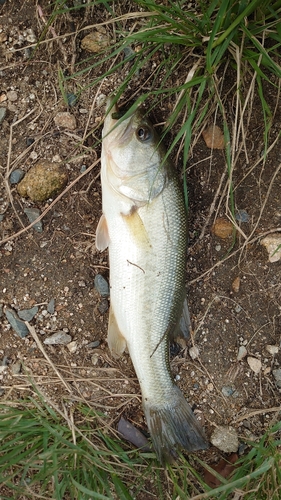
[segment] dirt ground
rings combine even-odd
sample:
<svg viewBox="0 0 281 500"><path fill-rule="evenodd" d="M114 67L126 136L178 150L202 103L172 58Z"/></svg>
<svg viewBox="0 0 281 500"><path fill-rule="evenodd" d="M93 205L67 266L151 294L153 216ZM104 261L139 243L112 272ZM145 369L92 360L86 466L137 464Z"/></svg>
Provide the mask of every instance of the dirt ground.
<svg viewBox="0 0 281 500"><path fill-rule="evenodd" d="M1 399L11 400L27 392L30 383L24 370L31 374L44 393L58 402L86 401L109 414L109 424L115 428L121 415L146 430L141 404L139 386L127 353L118 361L111 359L106 340L108 311L94 285L95 274L109 275L107 253L98 253L95 248L95 231L101 212L101 195L99 173L100 146L91 147L101 138L101 124L104 114L101 95L111 94L122 79L122 72L105 80L99 88L88 86L96 75L94 68L68 82L67 92L76 94L85 85L77 104L68 110L76 117L77 127L72 131L56 127L54 117L61 111L67 111L59 86L58 70L68 73L88 56L80 47L81 40L90 30L41 45L31 60L27 57L33 34L36 40L46 26L35 1L16 2L7 0L0 8L0 95L4 96L0 106L7 108L5 119L0 125L0 244L0 302L4 308L0 320L0 360L5 360L7 367L0 373ZM267 233L281 231L281 202L280 141L273 146L264 164L260 159L263 149L263 118L258 98L254 98L249 128L233 173L235 211L245 210L249 219L245 222L237 221L238 231L233 249L228 253L232 243L232 238L221 239L211 231L215 218L226 217L226 184L224 151L207 149L202 137L198 138L191 152L187 174L189 190L189 248L187 264L187 287L194 334L187 348L176 351L172 358L172 370L178 384L205 424L208 437L216 425L231 425L237 430L240 442L247 438L257 438L277 419L280 408L280 392L272 372L280 367L281 359L280 335L281 331L281 261L271 263L260 241ZM29 224L23 209L34 206L42 212L50 207L52 200L40 203L21 198L13 184L3 182L7 172L19 168L27 171L39 159L57 160L66 166L70 182L79 179L44 215L42 234L30 229L12 237ZM38 305L38 313L30 323L36 334L20 338L10 326L5 315L5 306L17 311ZM57 33L64 34L91 24L108 16L98 6L94 14L90 9L87 20L80 13L65 17L53 26ZM269 83L264 86L264 92L272 109L276 110L268 145L275 141L280 130L281 118L277 90ZM45 338L62 329L71 335L72 341L69 345L45 345ZM144 72L125 93L125 100L140 89L147 76ZM248 356L261 360L261 369L257 374L249 367ZM161 105L153 118L163 122L170 110ZM65 385L61 384L53 368L42 351L40 345L64 378ZM194 343L199 349L200 356L193 360L188 351ZM42 0L41 5L46 20L50 14L49 2ZM12 368L19 359L25 368L16 375ZM244 358L237 360L240 346L246 347ZM54 311L48 312L47 305L54 298ZM81 172L92 165L88 173L80 178ZM231 120L233 104L230 97L229 114ZM90 347L92 341L99 341L98 347ZM210 452L216 457L220 455L212 448ZM113 35L109 24L106 32Z"/></svg>

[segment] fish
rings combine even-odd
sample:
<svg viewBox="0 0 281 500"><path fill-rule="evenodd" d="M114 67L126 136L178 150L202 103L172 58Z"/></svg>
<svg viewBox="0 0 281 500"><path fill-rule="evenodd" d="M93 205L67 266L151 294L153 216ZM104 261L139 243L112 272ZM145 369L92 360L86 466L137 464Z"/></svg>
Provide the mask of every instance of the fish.
<svg viewBox="0 0 281 500"><path fill-rule="evenodd" d="M182 190L170 160L166 158L166 151L152 124L143 111L138 108L121 116L117 106L111 99L108 104L102 135L101 170L102 202L102 214L96 230L96 247L100 252L108 248L110 276L110 305L107 340L112 355L117 358L128 349L141 388L143 408L151 439L158 459L162 464L171 463L177 458L180 450L193 451L208 448L208 443L203 429L181 391L172 378L169 360L169 341L181 331L185 337L189 334L190 322L185 289L187 234L187 218Z"/></svg>

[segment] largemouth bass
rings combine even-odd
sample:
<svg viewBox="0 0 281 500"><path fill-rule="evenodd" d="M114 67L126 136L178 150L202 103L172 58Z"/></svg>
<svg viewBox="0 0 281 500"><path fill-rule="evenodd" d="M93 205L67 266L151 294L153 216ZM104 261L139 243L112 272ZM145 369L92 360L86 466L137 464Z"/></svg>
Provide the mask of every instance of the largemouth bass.
<svg viewBox="0 0 281 500"><path fill-rule="evenodd" d="M168 160L163 163L165 152L149 120L138 110L127 118L116 120L117 110L115 105L106 116L103 133L101 164L102 206L103 214L98 225L96 235L96 247L101 251L108 247L110 268L110 307L108 333L109 348L114 356L120 356L127 346L140 384L144 411L153 444L160 462L164 463L176 457L178 447L190 451L207 448L207 443L203 430L182 393L172 379L169 362L169 338L178 328L189 329L185 287L185 272L187 237L186 215L182 192Z"/></svg>

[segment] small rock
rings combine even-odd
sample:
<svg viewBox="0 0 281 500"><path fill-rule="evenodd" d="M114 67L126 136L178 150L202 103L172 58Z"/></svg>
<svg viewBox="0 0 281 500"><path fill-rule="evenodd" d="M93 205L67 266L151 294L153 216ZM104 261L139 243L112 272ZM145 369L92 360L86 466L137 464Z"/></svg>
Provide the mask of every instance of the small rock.
<svg viewBox="0 0 281 500"><path fill-rule="evenodd" d="M14 363L11 366L11 370L14 375L18 375L21 371L22 366L22 362L20 361L18 361Z"/></svg>
<svg viewBox="0 0 281 500"><path fill-rule="evenodd" d="M35 139L29 137L27 138L26 139L26 143L27 147L31 146L35 141Z"/></svg>
<svg viewBox="0 0 281 500"><path fill-rule="evenodd" d="M70 353L75 353L77 349L77 341L73 341L69 343L68 342L67 347Z"/></svg>
<svg viewBox="0 0 281 500"><path fill-rule="evenodd" d="M18 95L16 91L15 91L12 90L7 92L7 97L10 102L14 102L17 101L18 97Z"/></svg>
<svg viewBox="0 0 281 500"><path fill-rule="evenodd" d="M19 319L18 315L17 314L14 310L6 308L8 309L5 310L5 314L8 321L16 333L22 338L26 337L29 333L29 331L27 327L23 321Z"/></svg>
<svg viewBox="0 0 281 500"><path fill-rule="evenodd" d="M212 444L222 451L226 453L237 452L239 446L238 437L236 430L232 427L218 426L214 431L211 436L210 440Z"/></svg>
<svg viewBox="0 0 281 500"><path fill-rule="evenodd" d="M94 282L95 287L99 293L102 297L109 297L110 294L108 282L105 279L101 274L97 274L95 277Z"/></svg>
<svg viewBox="0 0 281 500"><path fill-rule="evenodd" d="M236 293L238 293L240 289L241 280L239 276L238 276L233 280L232 285L232 290Z"/></svg>
<svg viewBox="0 0 281 500"><path fill-rule="evenodd" d="M10 175L9 180L11 185L14 184L16 184L21 181L22 178L24 177L25 173L23 170L19 169L15 169Z"/></svg>
<svg viewBox="0 0 281 500"><path fill-rule="evenodd" d="M240 209L242 210L238 210L235 216L236 220L239 222L249 222L250 218L250 217L246 211L247 210Z"/></svg>
<svg viewBox="0 0 281 500"><path fill-rule="evenodd" d="M110 45L110 41L109 37L108 37L105 29L101 29L98 31L94 31L83 38L81 42L81 47L82 49L92 53L98 53L109 46Z"/></svg>
<svg viewBox="0 0 281 500"><path fill-rule="evenodd" d="M237 360L240 361L247 355L247 350L244 345L241 345L239 348L237 356Z"/></svg>
<svg viewBox="0 0 281 500"><path fill-rule="evenodd" d="M25 321L31 321L37 313L38 312L38 308L37 306L31 307L33 308L18 311L18 314L19 318Z"/></svg>
<svg viewBox="0 0 281 500"><path fill-rule="evenodd" d="M29 27L26 31L27 34L26 39L29 43L35 43L37 41L34 31L30 28Z"/></svg>
<svg viewBox="0 0 281 500"><path fill-rule="evenodd" d="M276 385L281 388L281 369L276 369L272 372L273 374L274 379L275 377Z"/></svg>
<svg viewBox="0 0 281 500"><path fill-rule="evenodd" d="M235 389L233 387L229 386L223 386L222 389L222 393L225 397L229 397L233 395L235 391Z"/></svg>
<svg viewBox="0 0 281 500"><path fill-rule="evenodd" d="M275 345L266 345L266 350L273 356L277 354L278 354L279 350L279 347Z"/></svg>
<svg viewBox="0 0 281 500"><path fill-rule="evenodd" d="M269 255L268 261L272 263L279 261L281 257L281 234L279 233L274 233L267 236L260 241L261 244L266 247L266 249Z"/></svg>
<svg viewBox="0 0 281 500"><path fill-rule="evenodd" d="M222 239L225 239L232 235L233 231L233 224L227 219L221 218L217 218L212 227L212 232L217 236Z"/></svg>
<svg viewBox="0 0 281 500"><path fill-rule="evenodd" d="M109 308L109 304L107 299L105 298L104 298L99 302L98 307L98 309L101 314L105 314L108 310Z"/></svg>
<svg viewBox="0 0 281 500"><path fill-rule="evenodd" d="M69 93L65 96L67 97L67 101L68 105L72 107L73 106L77 103L78 98L77 95L76 95L72 93Z"/></svg>
<svg viewBox="0 0 281 500"><path fill-rule="evenodd" d="M54 117L54 121L56 125L56 126L64 128L71 130L75 130L77 126L75 116L68 112L60 112Z"/></svg>
<svg viewBox="0 0 281 500"><path fill-rule="evenodd" d="M193 346L189 349L189 354L192 359L194 359L198 358L200 353L199 352L199 348L195 345Z"/></svg>
<svg viewBox="0 0 281 500"><path fill-rule="evenodd" d="M4 107L0 107L0 124L4 121L6 114L7 109Z"/></svg>
<svg viewBox="0 0 281 500"><path fill-rule="evenodd" d="M260 372L262 365L260 360L254 357L248 356L247 359L247 361L252 371L257 374Z"/></svg>
<svg viewBox="0 0 281 500"><path fill-rule="evenodd" d="M93 341L88 344L87 345L88 348L96 348L100 345L100 341L98 340L94 341Z"/></svg>
<svg viewBox="0 0 281 500"><path fill-rule="evenodd" d="M33 208L25 208L24 211L28 218L30 223L32 223L39 217L41 213L39 209ZM43 225L41 220L33 224L33 229L37 232L42 233L43 229Z"/></svg>
<svg viewBox="0 0 281 500"><path fill-rule="evenodd" d="M63 345L68 344L72 341L72 337L68 334L63 331L58 331L52 335L44 340L44 344L49 345Z"/></svg>
<svg viewBox="0 0 281 500"><path fill-rule="evenodd" d="M208 148L215 149L224 149L225 145L225 142L223 133L219 127L215 125L212 125L206 128L205 128L202 134L205 142Z"/></svg>
<svg viewBox="0 0 281 500"><path fill-rule="evenodd" d="M91 361L94 366L97 365L97 364L99 360L99 358L98 354L93 354L91 357Z"/></svg>
<svg viewBox="0 0 281 500"><path fill-rule="evenodd" d="M49 302L47 306L47 312L52 315L53 313L54 315L55 309L55 300L53 297Z"/></svg>
<svg viewBox="0 0 281 500"><path fill-rule="evenodd" d="M68 179L67 173L65 171L59 163L53 163L48 160L39 160L36 164L31 167L21 182L18 184L17 189L20 195L24 197L28 197L34 201L44 201L62 191L66 184Z"/></svg>

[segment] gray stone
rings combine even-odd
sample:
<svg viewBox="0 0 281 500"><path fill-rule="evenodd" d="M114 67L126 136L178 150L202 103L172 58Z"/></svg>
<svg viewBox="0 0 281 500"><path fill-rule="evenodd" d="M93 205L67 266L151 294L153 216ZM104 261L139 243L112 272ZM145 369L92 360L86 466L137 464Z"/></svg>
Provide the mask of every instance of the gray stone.
<svg viewBox="0 0 281 500"><path fill-rule="evenodd" d="M16 333L22 338L26 337L29 333L29 331L27 327L23 321L19 319L18 315L17 314L14 310L6 308L8 309L5 310L5 314L8 321Z"/></svg>
<svg viewBox="0 0 281 500"><path fill-rule="evenodd" d="M94 282L95 287L99 293L102 297L109 297L110 293L109 291L109 287L108 283L105 279L101 274L97 274L95 277Z"/></svg>
<svg viewBox="0 0 281 500"><path fill-rule="evenodd" d="M107 299L105 298L103 298L98 305L98 309L101 314L105 314L108 310L109 308L109 304Z"/></svg>
<svg viewBox="0 0 281 500"><path fill-rule="evenodd" d="M233 395L235 391L235 389L233 387L229 386L223 386L222 389L222 393L225 397L229 397Z"/></svg>
<svg viewBox="0 0 281 500"><path fill-rule="evenodd" d="M30 223L34 222L40 215L41 213L39 209L33 208L25 208L24 211L28 218ZM33 226L34 230L37 232L42 233L43 229L42 221L37 221Z"/></svg>
<svg viewBox="0 0 281 500"><path fill-rule="evenodd" d="M236 430L232 427L218 426L214 431L211 436L210 440L212 444L222 451L228 453L237 452L239 446L238 437Z"/></svg>
<svg viewBox="0 0 281 500"><path fill-rule="evenodd" d="M26 309L18 311L18 314L19 318L25 321L31 321L37 313L38 311L38 307L36 306L33 307L29 309Z"/></svg>
<svg viewBox="0 0 281 500"><path fill-rule="evenodd" d="M21 371L22 365L21 361L18 361L14 363L11 366L11 370L14 375L16 375L20 373Z"/></svg>
<svg viewBox="0 0 281 500"><path fill-rule="evenodd" d="M0 107L0 124L4 121L6 114L6 108L4 107Z"/></svg>
<svg viewBox="0 0 281 500"><path fill-rule="evenodd" d="M49 345L65 345L71 342L72 341L72 337L68 334L63 331L58 331L52 335L44 340L44 344Z"/></svg>
<svg viewBox="0 0 281 500"><path fill-rule="evenodd" d="M100 345L100 341L98 340L94 341L93 341L88 344L87 345L88 348L96 348Z"/></svg>
<svg viewBox="0 0 281 500"><path fill-rule="evenodd" d="M55 300L53 297L49 302L47 306L47 310L49 314L54 314L55 310Z"/></svg>
<svg viewBox="0 0 281 500"><path fill-rule="evenodd" d="M276 369L272 372L273 374L274 379L275 377L276 384L280 389L281 387L281 369Z"/></svg>
<svg viewBox="0 0 281 500"><path fill-rule="evenodd" d="M11 185L12 184L16 184L21 181L25 174L25 172L21 169L15 169L10 175L9 180Z"/></svg>

